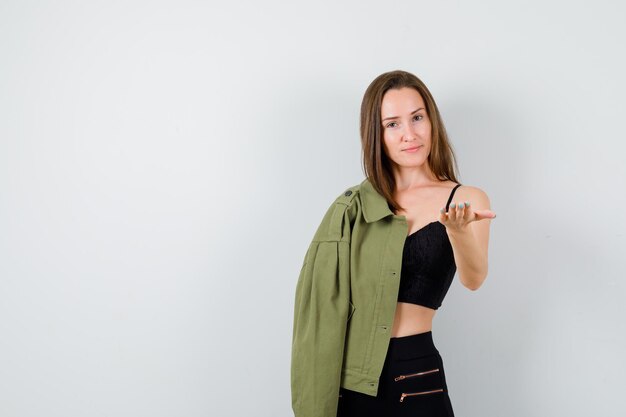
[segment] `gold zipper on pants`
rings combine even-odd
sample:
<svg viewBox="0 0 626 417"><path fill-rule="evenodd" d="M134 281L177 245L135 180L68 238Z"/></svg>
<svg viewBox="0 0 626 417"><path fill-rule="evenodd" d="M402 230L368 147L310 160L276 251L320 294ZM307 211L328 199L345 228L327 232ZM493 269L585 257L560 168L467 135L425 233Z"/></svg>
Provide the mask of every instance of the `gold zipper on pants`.
<svg viewBox="0 0 626 417"><path fill-rule="evenodd" d="M416 373L404 375L400 375L394 378L394 381L398 381L403 379L411 377L420 376L432 373L437 372L441 369L438 368L437 368L430 370Z"/></svg>
<svg viewBox="0 0 626 417"><path fill-rule="evenodd" d="M434 393L439 392L443 392L443 391L442 387L441 389L432 390L430 391L426 391L411 393L402 393L399 401L402 402L405 397L410 396L421 395Z"/></svg>

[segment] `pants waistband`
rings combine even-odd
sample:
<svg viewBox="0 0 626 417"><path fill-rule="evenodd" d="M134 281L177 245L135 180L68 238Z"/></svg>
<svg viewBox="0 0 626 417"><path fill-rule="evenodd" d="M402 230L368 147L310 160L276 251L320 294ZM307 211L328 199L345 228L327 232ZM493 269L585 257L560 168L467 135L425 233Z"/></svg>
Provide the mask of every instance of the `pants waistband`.
<svg viewBox="0 0 626 417"><path fill-rule="evenodd" d="M390 337L389 352L390 356L400 358L425 356L427 355L439 353L434 343L432 331L425 332L411 335L398 337Z"/></svg>

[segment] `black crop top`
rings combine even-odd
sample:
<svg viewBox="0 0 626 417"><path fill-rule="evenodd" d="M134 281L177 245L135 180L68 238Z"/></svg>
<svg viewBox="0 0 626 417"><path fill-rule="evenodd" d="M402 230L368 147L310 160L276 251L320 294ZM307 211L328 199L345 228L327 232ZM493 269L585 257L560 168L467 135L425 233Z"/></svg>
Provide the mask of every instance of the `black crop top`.
<svg viewBox="0 0 626 417"><path fill-rule="evenodd" d="M456 272L456 267L452 247L447 234L445 226L437 220L408 235L404 244L398 301L422 305L437 310L441 305L447 293ZM446 205L446 212L456 190L462 184L457 184L452 190Z"/></svg>

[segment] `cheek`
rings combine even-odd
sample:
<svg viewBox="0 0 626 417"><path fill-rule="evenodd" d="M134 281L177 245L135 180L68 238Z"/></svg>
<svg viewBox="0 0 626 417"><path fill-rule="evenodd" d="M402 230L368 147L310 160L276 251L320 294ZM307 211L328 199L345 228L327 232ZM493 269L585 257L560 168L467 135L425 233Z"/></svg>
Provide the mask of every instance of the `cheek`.
<svg viewBox="0 0 626 417"><path fill-rule="evenodd" d="M384 133L383 136L383 147L386 153L389 154L389 143L391 139L387 133Z"/></svg>
<svg viewBox="0 0 626 417"><path fill-rule="evenodd" d="M389 150L389 149L386 143L383 143L383 150L384 154L388 157L391 157Z"/></svg>
<svg viewBox="0 0 626 417"><path fill-rule="evenodd" d="M388 159L392 161L397 162L399 153L400 153L396 146L393 145L393 143L388 143L385 139L383 142L383 147L384 153Z"/></svg>
<svg viewBox="0 0 626 417"><path fill-rule="evenodd" d="M386 130L383 134L383 142L387 150L392 149L394 148L399 141L395 134Z"/></svg>

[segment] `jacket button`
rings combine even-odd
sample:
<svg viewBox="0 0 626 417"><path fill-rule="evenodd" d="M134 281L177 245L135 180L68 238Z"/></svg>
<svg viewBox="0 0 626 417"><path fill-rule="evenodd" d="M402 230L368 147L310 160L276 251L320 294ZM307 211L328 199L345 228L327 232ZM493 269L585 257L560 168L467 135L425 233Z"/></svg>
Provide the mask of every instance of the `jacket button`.
<svg viewBox="0 0 626 417"><path fill-rule="evenodd" d="M346 196L350 196L352 193L353 192L349 190L345 192L344 195Z"/></svg>

